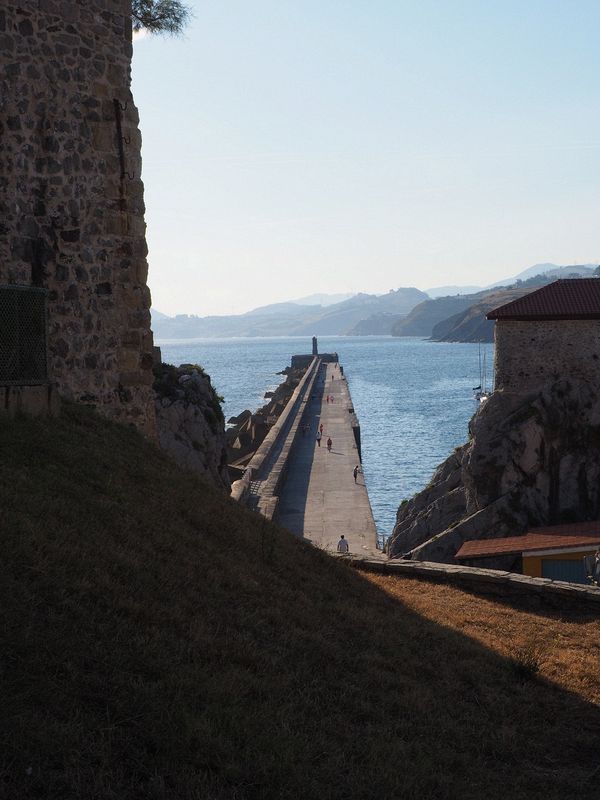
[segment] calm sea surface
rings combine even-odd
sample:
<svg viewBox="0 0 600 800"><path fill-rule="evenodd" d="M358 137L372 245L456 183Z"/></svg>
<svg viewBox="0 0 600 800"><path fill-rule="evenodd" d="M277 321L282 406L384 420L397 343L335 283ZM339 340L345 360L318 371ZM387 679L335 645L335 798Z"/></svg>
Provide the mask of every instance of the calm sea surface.
<svg viewBox="0 0 600 800"><path fill-rule="evenodd" d="M397 509L402 499L408 498L427 484L436 466L467 439L467 424L476 407L472 390L479 382L479 346L475 344L454 344L436 343L414 338L370 337L319 337L319 351L324 352L338 351L361 425L363 468L378 532L386 537L392 530ZM250 338L156 341L161 346L163 360L170 363L198 363L204 366L218 392L225 397L225 419L246 409L255 410L265 403L264 392L276 387L283 379L277 373L290 364L291 354L311 352L311 337ZM493 354L493 345L482 345L486 350L490 377Z"/></svg>

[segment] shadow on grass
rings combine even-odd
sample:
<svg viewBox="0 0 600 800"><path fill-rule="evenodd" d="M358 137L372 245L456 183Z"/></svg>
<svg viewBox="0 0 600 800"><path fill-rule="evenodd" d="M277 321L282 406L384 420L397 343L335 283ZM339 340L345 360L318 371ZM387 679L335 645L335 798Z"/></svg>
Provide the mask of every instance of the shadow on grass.
<svg viewBox="0 0 600 800"><path fill-rule="evenodd" d="M373 585L347 564L333 559L243 509L183 471L134 433L76 410L68 410L60 421L0 424L0 482L2 550L0 590L3 709L1 786L5 797L296 800L419 798L596 798L600 708L545 681L515 675L514 663L461 634L420 616Z"/></svg>

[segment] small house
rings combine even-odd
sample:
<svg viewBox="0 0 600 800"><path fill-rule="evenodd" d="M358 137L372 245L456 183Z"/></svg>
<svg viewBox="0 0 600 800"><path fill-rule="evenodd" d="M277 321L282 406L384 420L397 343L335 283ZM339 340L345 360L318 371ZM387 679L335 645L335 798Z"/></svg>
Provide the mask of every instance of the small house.
<svg viewBox="0 0 600 800"><path fill-rule="evenodd" d="M520 571L527 576L579 583L587 583L584 561L585 556L593 556L600 546L600 521L587 522L535 528L522 535L503 538L466 541L454 556L456 560L471 566L487 567L491 558L496 560L500 557L514 555L516 564L512 571Z"/></svg>
<svg viewBox="0 0 600 800"><path fill-rule="evenodd" d="M561 279L495 309L487 314L487 319L495 320L495 389L523 393L537 390L545 383L562 379L585 380L600 385L600 278Z"/></svg>

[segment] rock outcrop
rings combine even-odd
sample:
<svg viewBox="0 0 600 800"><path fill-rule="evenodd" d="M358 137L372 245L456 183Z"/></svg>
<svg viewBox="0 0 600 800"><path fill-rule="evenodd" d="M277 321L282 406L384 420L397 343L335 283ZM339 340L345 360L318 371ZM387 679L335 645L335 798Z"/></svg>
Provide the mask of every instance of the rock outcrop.
<svg viewBox="0 0 600 800"><path fill-rule="evenodd" d="M454 555L464 541L517 535L534 526L599 519L600 515L600 398L595 386L589 383L563 380L547 384L538 392L526 396L499 391L494 393L470 422L470 441L456 450L436 471L429 486L399 507L395 528L387 544L390 556L453 563ZM507 568L506 560L499 561L493 566Z"/></svg>
<svg viewBox="0 0 600 800"><path fill-rule="evenodd" d="M178 367L166 364L155 366L155 406L158 437L161 448L170 454L179 465L199 473L207 482L229 491L230 485L227 463L227 449L223 415L219 398L211 384L210 378L198 365L182 365Z"/></svg>

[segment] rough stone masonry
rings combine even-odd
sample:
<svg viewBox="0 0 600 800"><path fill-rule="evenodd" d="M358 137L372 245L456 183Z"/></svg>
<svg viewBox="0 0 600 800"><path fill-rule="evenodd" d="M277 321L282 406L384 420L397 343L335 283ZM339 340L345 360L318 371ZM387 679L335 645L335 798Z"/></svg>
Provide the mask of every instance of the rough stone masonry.
<svg viewBox="0 0 600 800"><path fill-rule="evenodd" d="M109 416L131 423L155 437L154 399L152 389L152 334L150 328L143 194L138 116L130 91L131 37L131 0L2 0L0 11L0 283L42 287L48 290L49 377L64 397L94 405Z"/></svg>

